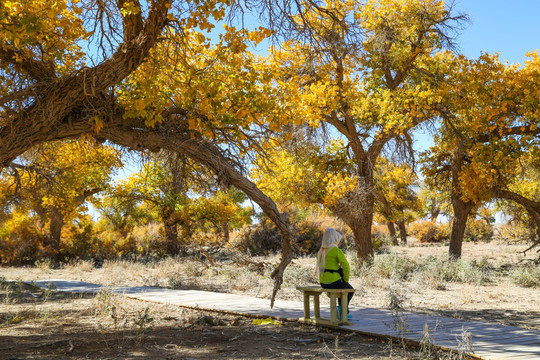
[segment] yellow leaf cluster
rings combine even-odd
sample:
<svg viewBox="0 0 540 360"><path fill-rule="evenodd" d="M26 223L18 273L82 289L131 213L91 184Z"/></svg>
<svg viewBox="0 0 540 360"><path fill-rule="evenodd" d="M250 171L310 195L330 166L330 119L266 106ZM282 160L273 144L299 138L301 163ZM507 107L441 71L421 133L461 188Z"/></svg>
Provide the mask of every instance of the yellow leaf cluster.
<svg viewBox="0 0 540 360"><path fill-rule="evenodd" d="M131 2L129 1L124 3L122 8L120 10L121 13L124 17L130 15L135 15L141 12L140 6L134 2Z"/></svg>
<svg viewBox="0 0 540 360"><path fill-rule="evenodd" d="M326 185L326 195L324 198L324 202L325 206L331 207L339 202L339 200L349 193L354 191L356 189L358 180L356 176L349 176L343 173L330 173L325 176L324 181Z"/></svg>
<svg viewBox="0 0 540 360"><path fill-rule="evenodd" d="M144 117L149 126L164 120L161 116L164 110L173 106L183 109L186 113L187 124L191 130L199 132L204 136L218 140L223 138L224 133L230 138L244 139L251 126L269 122L274 129L282 125L278 116L273 116L274 105L270 96L265 90L266 82L258 69L253 55L245 50L250 37L259 39L268 35L268 30L259 28L258 35L231 27L225 27L226 33L222 34L217 44L212 44L210 39L196 31L187 31L182 34L169 34L169 38L160 43L152 53L151 57L128 79L117 90L118 97L126 110L125 117ZM182 46L186 41L190 44L189 49Z"/></svg>
<svg viewBox="0 0 540 360"><path fill-rule="evenodd" d="M19 160L29 165L28 169L20 173L18 180L10 176L2 177L2 183L14 189L15 181L20 181L22 191L21 195L28 209L36 211L40 209L55 208L63 214L67 220L84 210L83 202L88 195L84 194L106 189L114 170L122 165L119 151L111 147L95 143L95 141L82 139L77 141L68 141L47 143L36 149L24 154Z"/></svg>
<svg viewBox="0 0 540 360"><path fill-rule="evenodd" d="M0 43L4 48L14 50L20 56L42 60L53 64L60 73L70 73L80 66L84 55L78 43L90 35L85 29L81 15L82 10L77 5L78 1L60 0L28 0L26 1L8 1L0 2Z"/></svg>

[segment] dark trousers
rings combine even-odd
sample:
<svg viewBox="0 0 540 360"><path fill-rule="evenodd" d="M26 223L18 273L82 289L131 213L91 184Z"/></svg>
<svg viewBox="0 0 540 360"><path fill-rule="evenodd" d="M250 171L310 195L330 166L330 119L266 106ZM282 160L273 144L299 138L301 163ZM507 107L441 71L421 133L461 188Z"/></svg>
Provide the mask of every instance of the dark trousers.
<svg viewBox="0 0 540 360"><path fill-rule="evenodd" d="M322 284L320 284L322 288L331 289L355 289L347 282L346 282L342 279L332 283L326 284L320 283ZM348 292L348 296L347 309L354 294L354 292L350 292L349 294ZM338 303L341 307L341 297L339 297L338 299Z"/></svg>

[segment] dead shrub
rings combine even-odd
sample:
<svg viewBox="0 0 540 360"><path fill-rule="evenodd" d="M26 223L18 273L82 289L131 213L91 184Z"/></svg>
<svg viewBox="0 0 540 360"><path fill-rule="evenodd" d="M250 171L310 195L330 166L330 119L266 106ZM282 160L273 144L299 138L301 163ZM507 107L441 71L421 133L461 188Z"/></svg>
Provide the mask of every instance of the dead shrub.
<svg viewBox="0 0 540 360"><path fill-rule="evenodd" d="M228 242L227 247L231 249L243 252L248 252L253 255L267 255L276 253L281 247L281 235L276 226L267 219L263 219L258 225L244 227L233 234Z"/></svg>
<svg viewBox="0 0 540 360"><path fill-rule="evenodd" d="M344 235L344 239L341 243L344 248L354 247L354 241L348 233L347 228L339 221L326 215L316 214L303 215L302 213L297 213L291 220L292 232L298 246L303 250L302 254L315 254L319 249L324 229L331 226ZM259 255L263 256L278 253L281 248L281 233L277 228L268 218L264 217L258 224L243 228L231 234L231 238L226 246L230 249L244 252L248 252L253 255Z"/></svg>
<svg viewBox="0 0 540 360"><path fill-rule="evenodd" d="M540 266L533 263L530 263L523 266L517 267L510 272L510 277L513 283L519 286L529 288L540 288Z"/></svg>

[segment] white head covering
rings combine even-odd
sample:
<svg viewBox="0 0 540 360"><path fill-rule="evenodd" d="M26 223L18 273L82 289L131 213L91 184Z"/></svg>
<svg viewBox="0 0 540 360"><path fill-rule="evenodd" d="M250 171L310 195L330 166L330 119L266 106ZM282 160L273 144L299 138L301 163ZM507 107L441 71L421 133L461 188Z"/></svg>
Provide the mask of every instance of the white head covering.
<svg viewBox="0 0 540 360"><path fill-rule="evenodd" d="M327 228L323 236L320 249L317 255L317 268L320 274L324 274L325 264L325 260L327 252L332 248L337 246L342 237L342 235L333 228Z"/></svg>

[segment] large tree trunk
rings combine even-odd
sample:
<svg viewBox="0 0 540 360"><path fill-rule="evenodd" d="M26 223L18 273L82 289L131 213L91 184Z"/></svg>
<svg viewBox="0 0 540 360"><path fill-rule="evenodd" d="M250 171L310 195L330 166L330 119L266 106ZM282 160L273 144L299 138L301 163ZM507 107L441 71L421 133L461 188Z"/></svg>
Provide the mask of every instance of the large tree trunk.
<svg viewBox="0 0 540 360"><path fill-rule="evenodd" d="M386 224L389 231L389 234L393 245L398 245L398 241L397 237L396 230L394 222L388 221L387 220Z"/></svg>
<svg viewBox="0 0 540 360"><path fill-rule="evenodd" d="M171 180L163 185L162 191L167 194L174 194L173 197L183 192L185 188L186 170L186 164L185 157L179 154L169 152L164 154L166 159L166 163L171 176ZM166 205L161 208L161 213L166 239L166 248L168 255L175 256L179 254L181 250L181 245L178 238L178 221L174 207L170 205Z"/></svg>
<svg viewBox="0 0 540 360"><path fill-rule="evenodd" d="M454 214L453 216L451 234L449 248L449 256L452 258L460 258L462 254L462 245L468 217L475 204L474 202L466 201L461 198L461 191L459 179L460 173L463 166L465 155L463 148L463 143L460 141L453 155L451 168L452 176L452 192L451 197Z"/></svg>
<svg viewBox="0 0 540 360"><path fill-rule="evenodd" d="M401 245L406 245L407 243L407 235L405 222L402 220L398 220L397 223L400 235L400 241Z"/></svg>
<svg viewBox="0 0 540 360"><path fill-rule="evenodd" d="M60 247L61 233L62 229L64 225L64 215L57 208L53 207L50 212L49 238L49 242L48 244L54 252L55 256L57 255Z"/></svg>
<svg viewBox="0 0 540 360"><path fill-rule="evenodd" d="M165 247L168 255L175 256L180 253L180 244L178 238L178 230L177 221L174 212L170 207L167 207L162 210L161 216L164 228L166 243Z"/></svg>
<svg viewBox="0 0 540 360"><path fill-rule="evenodd" d="M356 226L351 226L355 238L355 242L357 250L357 257L360 262L368 261L374 257L374 253L371 235L371 230L373 218L373 214L368 214L366 213L359 217L358 221Z"/></svg>
<svg viewBox="0 0 540 360"><path fill-rule="evenodd" d="M357 186L355 190L347 193L331 208L334 214L348 225L353 233L357 252L357 257L360 262L367 261L373 258L374 254L371 233L373 219L374 197L374 190L371 185L371 181L360 181L361 185Z"/></svg>
<svg viewBox="0 0 540 360"><path fill-rule="evenodd" d="M460 258L462 254L462 245L466 227L468 217L472 209L473 209L474 203L470 202L466 202L462 201L458 196L452 195L453 199L452 199L454 214L452 221L452 225L450 241L449 248L449 256L453 258Z"/></svg>

